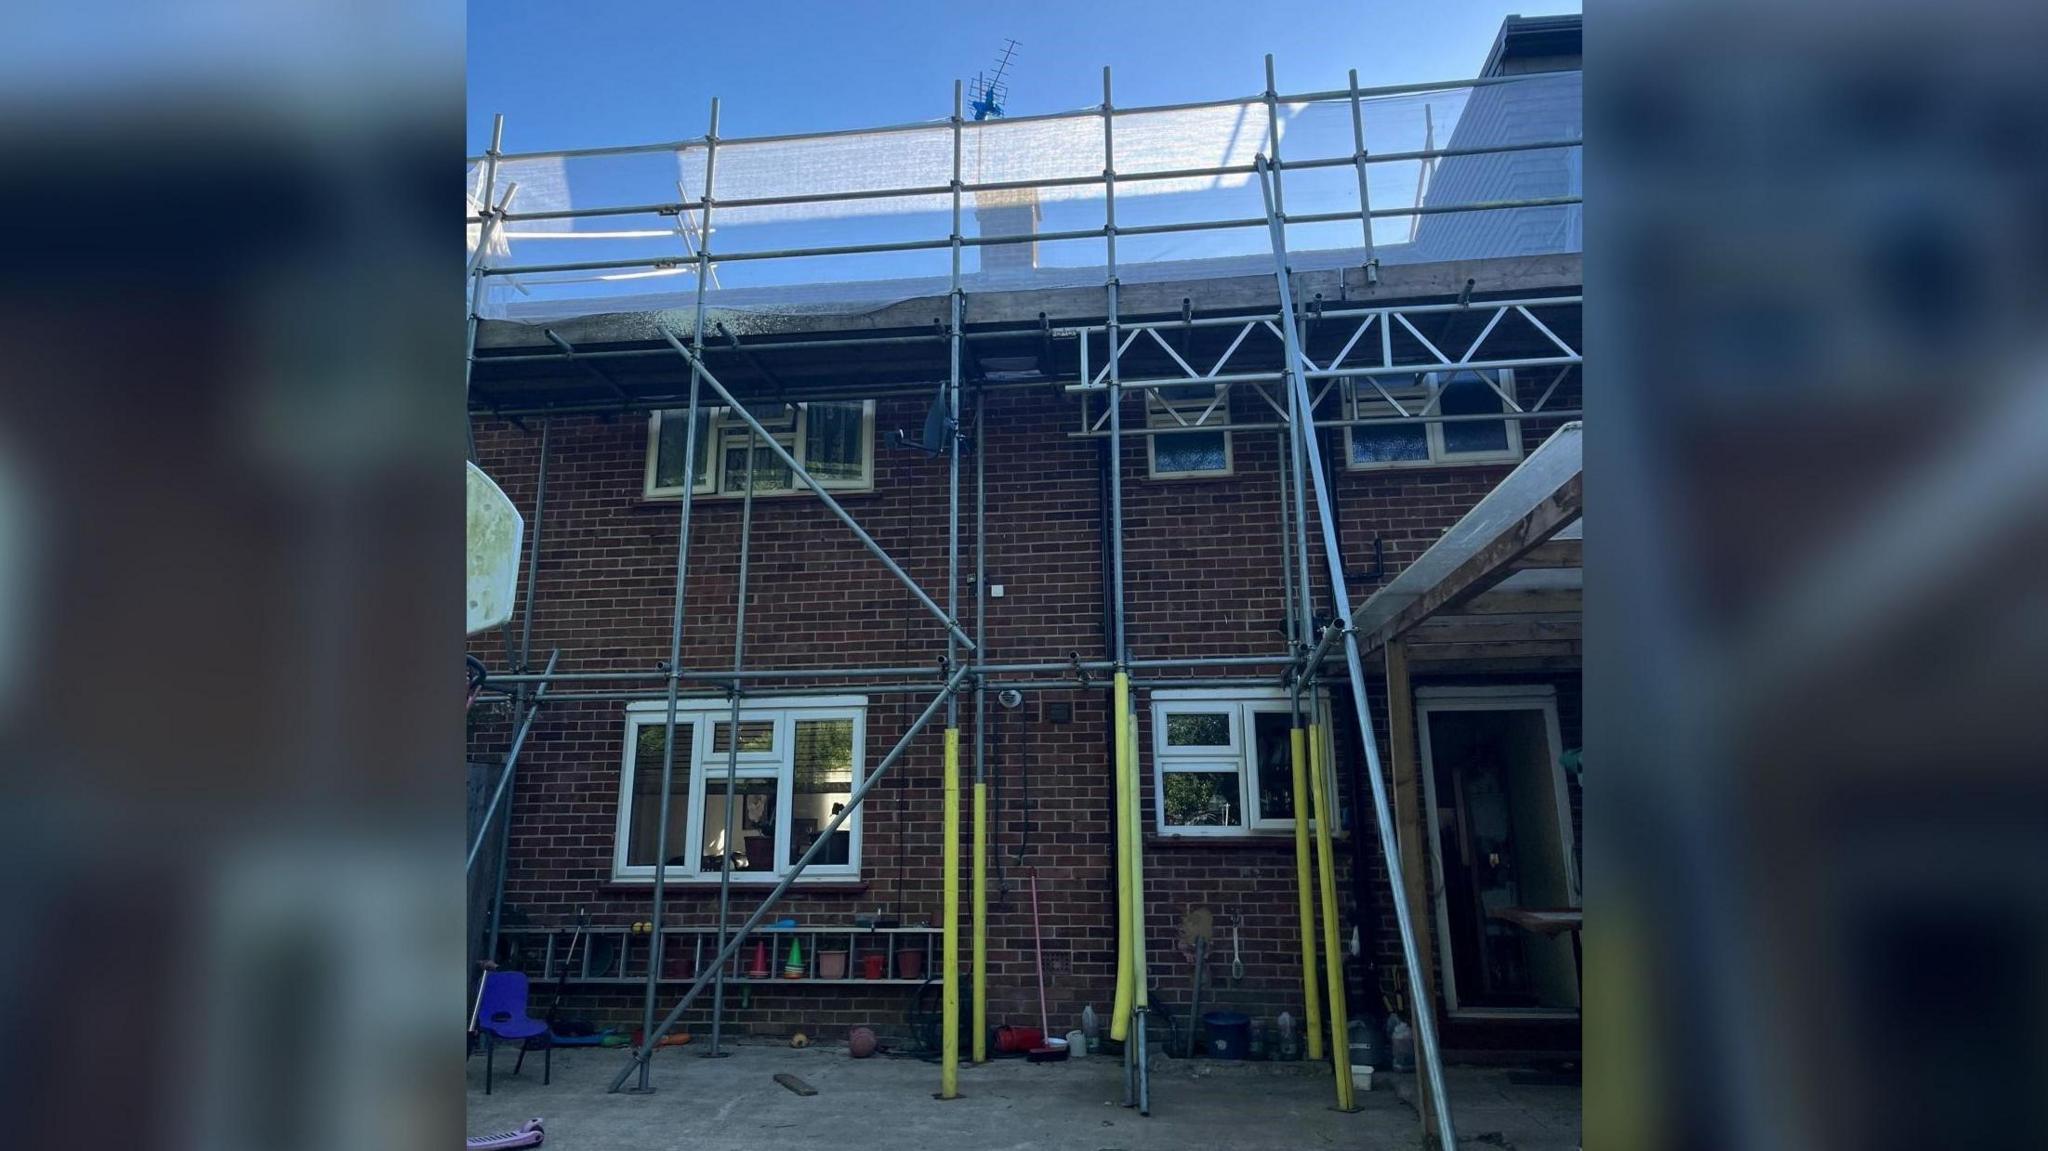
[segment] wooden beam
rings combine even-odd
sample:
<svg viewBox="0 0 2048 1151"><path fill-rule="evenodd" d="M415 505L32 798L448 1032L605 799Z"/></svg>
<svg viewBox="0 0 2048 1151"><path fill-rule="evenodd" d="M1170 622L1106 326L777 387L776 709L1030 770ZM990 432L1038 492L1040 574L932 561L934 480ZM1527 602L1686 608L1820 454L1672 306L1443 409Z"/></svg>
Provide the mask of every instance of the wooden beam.
<svg viewBox="0 0 2048 1151"><path fill-rule="evenodd" d="M1425 793L1420 782L1414 706L1405 644L1397 639L1384 647L1393 802L1398 851L1403 875L1403 895L1415 933L1425 1000L1410 1005L1410 1017L1421 1011L1434 1011L1436 984L1431 931L1435 920L1427 896L1429 878L1425 868L1426 842L1433 821L1423 809ZM1418 1060L1417 1089L1424 1134L1432 1128L1433 1104Z"/></svg>
<svg viewBox="0 0 2048 1151"><path fill-rule="evenodd" d="M1497 587L1478 596L1461 606L1458 611L1465 615L1521 614L1578 612L1582 610L1583 594L1580 588L1563 588L1520 591Z"/></svg>
<svg viewBox="0 0 2048 1151"><path fill-rule="evenodd" d="M1426 643L1411 636L1410 659L1417 663L1442 664L1465 660L1582 659L1582 643L1577 640L1557 640L1512 642Z"/></svg>
<svg viewBox="0 0 2048 1151"><path fill-rule="evenodd" d="M1581 616L1576 613L1541 613L1520 615L1498 614L1451 614L1434 616L1414 628L1407 638L1414 644L1516 643L1521 642L1578 641L1582 636Z"/></svg>
<svg viewBox="0 0 2048 1151"><path fill-rule="evenodd" d="M1583 568L1582 541L1577 539L1565 540L1552 540L1534 548L1513 563L1516 570L1538 568Z"/></svg>
<svg viewBox="0 0 2048 1151"><path fill-rule="evenodd" d="M1584 671L1582 658L1576 655L1536 656L1490 659L1453 656L1441 660L1427 659L1410 650L1411 675L1447 676L1571 674Z"/></svg>
<svg viewBox="0 0 2048 1151"><path fill-rule="evenodd" d="M1385 645L1436 613L1459 605L1485 592L1513 572L1515 564L1550 539L1555 533L1581 516L1583 471L1574 471L1558 488L1407 606L1372 635L1359 637L1365 649Z"/></svg>

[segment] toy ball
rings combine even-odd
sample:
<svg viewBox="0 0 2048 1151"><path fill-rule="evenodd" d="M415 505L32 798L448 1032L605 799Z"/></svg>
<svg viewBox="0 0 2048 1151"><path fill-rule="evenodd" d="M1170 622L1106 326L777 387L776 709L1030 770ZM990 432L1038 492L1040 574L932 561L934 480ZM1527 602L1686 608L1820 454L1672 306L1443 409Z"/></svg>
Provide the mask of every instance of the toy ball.
<svg viewBox="0 0 2048 1151"><path fill-rule="evenodd" d="M848 1043L850 1054L855 1058L866 1058L874 1054L878 1045L875 1033L867 1026L856 1026L849 1033Z"/></svg>
<svg viewBox="0 0 2048 1151"><path fill-rule="evenodd" d="M806 1048L810 1045L810 1040L806 1033L798 1031L792 1034L789 1042L791 1047L799 1049Z"/></svg>

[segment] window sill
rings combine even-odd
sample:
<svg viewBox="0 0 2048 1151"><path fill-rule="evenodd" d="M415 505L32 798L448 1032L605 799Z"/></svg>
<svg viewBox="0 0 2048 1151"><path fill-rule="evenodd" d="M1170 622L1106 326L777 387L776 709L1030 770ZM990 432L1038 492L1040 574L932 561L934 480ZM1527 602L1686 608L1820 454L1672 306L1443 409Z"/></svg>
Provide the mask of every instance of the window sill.
<svg viewBox="0 0 2048 1151"><path fill-rule="evenodd" d="M1435 460L1398 461L1362 464L1358 463L1346 463L1341 470L1348 474L1377 474L1473 468L1513 467L1527 457L1523 454Z"/></svg>
<svg viewBox="0 0 2048 1151"><path fill-rule="evenodd" d="M657 508L673 510L681 497L672 495L650 496L643 493L631 500L631 506L637 510L645 511ZM815 494L809 487L788 491L764 492L757 491L754 497L757 502L808 498L815 499ZM744 492L721 492L717 493L698 493L693 498L698 502L737 503L744 501ZM871 486L866 488L848 489L826 489L834 499L843 502L875 495L877 490Z"/></svg>
<svg viewBox="0 0 2048 1151"><path fill-rule="evenodd" d="M862 878L833 876L816 878L798 877L791 890L808 894L861 895L868 891L871 882ZM696 895L717 893L721 885L718 878L669 879L664 892ZM654 878L614 878L606 882L604 890L617 894L636 894L652 890ZM768 891L774 886L772 881L737 881L732 884L733 892Z"/></svg>
<svg viewBox="0 0 2048 1151"><path fill-rule="evenodd" d="M1144 837L1145 846L1169 849L1200 848L1252 849L1263 848L1282 848L1292 851L1295 842L1293 831L1256 832L1237 835L1172 835L1149 831ZM1340 832L1332 836L1334 843L1346 842L1349 833Z"/></svg>

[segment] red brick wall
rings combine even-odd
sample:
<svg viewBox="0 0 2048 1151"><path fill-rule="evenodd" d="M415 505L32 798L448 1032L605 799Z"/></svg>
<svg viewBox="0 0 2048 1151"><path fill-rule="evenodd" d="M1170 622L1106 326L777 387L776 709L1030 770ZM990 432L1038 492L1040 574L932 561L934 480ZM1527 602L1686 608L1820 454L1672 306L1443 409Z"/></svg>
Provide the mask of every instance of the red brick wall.
<svg viewBox="0 0 2048 1151"><path fill-rule="evenodd" d="M989 759L1003 887L989 893L989 1021L1037 1024L1027 869L1037 868L1054 1030L1072 1028L1085 1002L1107 1017L1113 990L1115 914L1104 691L1032 692L1023 707L991 721ZM554 422L538 584L534 665L559 646L564 670L651 669L668 654L678 504L641 499L646 420L579 416ZM1283 646L1276 433L1237 434L1233 477L1211 480L1149 481L1142 441L1128 441L1125 460L1126 594L1133 657L1274 653ZM989 578L1007 591L988 606L986 657L997 662L1105 657L1096 444L1066 436L1077 424L1073 401L1039 390L991 393L987 419ZM813 497L756 500L746 660L749 667L931 665L944 649L944 631ZM646 918L648 886L611 882L624 704L561 702L543 711L521 757L507 881L507 923L566 924L581 905L601 924ZM1190 907L1210 908L1220 931L1204 1004L1271 1016L1301 1009L1292 840L1284 839L1224 844L1157 839L1146 847L1147 941L1159 996L1174 1006L1186 1004L1192 964L1174 948L1177 925ZM841 922L878 907L916 922L939 911L940 723L933 724L865 803L862 889L795 892L779 911L806 923ZM1348 568L1368 569L1377 532L1391 577L1505 474L1506 466L1359 474L1335 469ZM842 496L845 506L935 598L944 603L946 503L945 462L877 444L875 493ZM683 665L704 670L731 666L740 504L699 499L693 514ZM729 994L730 1026L774 1031L873 1022L900 1032L908 992L816 987ZM531 516L538 432L480 419L479 462ZM876 764L930 696L871 696L866 762ZM1383 981L1398 980L1398 949L1375 844L1371 911ZM716 887L670 887L672 923L715 922ZM638 992L582 990L574 1009L638 1022ZM502 756L512 728L502 708L475 717L472 756ZM972 620L972 456L963 468L962 614ZM881 401L877 428L919 426L924 400ZM506 663L505 638L488 634L471 647L495 668ZM1568 746L1576 745L1576 679L1560 696ZM1350 848L1339 845L1338 879L1350 931ZM963 766L972 772L972 696L962 698ZM1339 722L1339 768L1353 771L1359 758ZM1320 550L1311 553L1319 611L1328 611ZM1227 980L1233 923L1246 975ZM1243 395L1235 415L1248 423L1271 413ZM1142 759L1146 826L1153 824L1149 754ZM1385 740L1384 695L1373 683L1374 729ZM1149 748L1149 710L1139 694L1143 741ZM1055 702L1072 704L1065 723L1049 717ZM739 916L755 902L736 894Z"/></svg>

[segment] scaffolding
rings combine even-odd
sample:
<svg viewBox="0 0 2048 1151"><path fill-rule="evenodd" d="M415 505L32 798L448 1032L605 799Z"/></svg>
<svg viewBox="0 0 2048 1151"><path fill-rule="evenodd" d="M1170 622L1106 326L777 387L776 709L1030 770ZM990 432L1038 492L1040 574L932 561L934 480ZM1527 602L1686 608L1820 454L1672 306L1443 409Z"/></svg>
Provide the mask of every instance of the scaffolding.
<svg viewBox="0 0 2048 1151"><path fill-rule="evenodd" d="M1099 109L1020 120L1069 145L1094 121L1101 171L1005 180L967 180L963 95L956 82L947 121L880 131L949 135L951 180L722 198L714 194L722 151L835 136L722 140L716 99L702 140L521 156L504 154L501 116L470 187L466 385L473 414L542 419L525 616L511 671L489 681L516 699L517 733L469 855L471 866L494 833L505 851L514 769L535 717L549 702L663 700L666 709L642 1039L610 1087L648 1092L651 1053L704 991L712 991L712 1053L719 1051L726 965L928 726L944 714L941 1098L958 1095L960 1011L961 693L972 691L971 1058L984 1060L987 814L983 722L988 692L1109 688L1119 867L1118 994L1111 1035L1125 1039L1126 1103L1149 1115L1147 975L1143 949L1143 842L1131 690L1153 686L1284 686L1292 702L1295 795L1306 785L1314 820L1295 819L1304 975L1312 1056L1332 1060L1337 1106L1352 1108L1332 834L1336 778L1311 694L1325 684L1348 684L1410 988L1423 1089L1441 1146L1456 1146L1437 1043L1375 734L1320 434L1327 430L1482 420L1575 421L1579 409L1551 402L1583 360L1573 341L1581 297L1574 291L1457 288L1395 303L1348 300L1350 284L1372 297L1383 285L1374 221L1454 213L1579 212L1576 193L1374 207L1369 175L1382 164L1438 165L1582 145L1576 133L1437 147L1434 116L1423 148L1369 151L1369 114L1377 98L1554 81L1558 74L1363 88L1280 95L1268 56L1265 91L1247 100L1119 109L1105 68ZM695 474L698 420L708 403L722 404L746 427L748 472L740 522L737 628L730 669L682 667L694 497L677 498L678 539L667 660L654 669L558 669L559 651L532 672L532 621L553 415L686 410L684 477ZM817 681L870 694L928 695L916 717L756 908L731 926L730 855L721 871L717 947L679 999L658 1019L678 703L686 696L728 699L735 724L743 701L804 692ZM1286 649L1238 655L1141 659L1129 646L1124 579L1124 446L1145 437L1213 427L1278 436ZM1107 460L1106 652L998 662L985 649L986 484L980 425L987 395L1007 389L1051 387L1078 399L1077 439L1100 441ZM928 592L762 424L713 358L784 384L760 357L851 350L944 355L939 387L947 490L946 588ZM935 666L750 668L744 622L754 506L753 445L765 447L945 629ZM939 331L822 329L831 335L738 334L710 316L719 264L945 250L945 319ZM695 276L687 331L665 310L637 337L581 347L546 327L547 350L483 353L478 346L489 282L657 272ZM1247 229L1264 233L1263 274L1277 302L1127 315L1118 239ZM975 249L1082 239L1102 242L1100 321L1055 324L1043 314L970 325L965 254ZM722 213L936 198L946 206L945 238L714 252ZM508 162L670 153L702 159L697 193L676 200L577 207L559 198L521 208L519 181L500 178ZM1170 113L1263 106L1263 130L1248 163L1235 147L1213 164L1118 172L1118 128ZM669 219L683 253L523 265L510 261L510 237L573 235L579 221L650 213ZM969 197L1060 190L1100 194L1099 228L967 235L962 219ZM1119 189L1170 182L1197 188L1234 180L1258 185L1262 214L1118 225ZM1283 108L1343 107L1351 124L1349 153L1281 159ZM1382 382L1426 373L1471 373L1501 399L1495 414L1445 413L1436 398L1406 402ZM1338 297L1297 300L1307 276L1289 251L1291 228L1355 223L1362 242L1320 262ZM1355 176L1356 204L1342 211L1288 213L1284 177L1321 169ZM538 401L477 383L477 367L544 380L573 367L595 394ZM889 365L902 379L805 386L808 398L931 394L916 360ZM1124 418L1133 395L1148 413L1154 399L1191 384L1215 387L1215 400L1191 420L1169 403L1170 422ZM971 628L962 611L962 461L971 449L974 562ZM1211 422L1236 389L1258 397L1273 417L1259 424ZM991 371L988 352L1037 351L1044 372ZM1315 903L1320 902L1328 1002L1317 1004ZM1330 602L1319 612L1310 555L1320 548ZM1525 405L1514 372L1540 372L1536 401ZM1391 414L1360 416L1359 396L1387 409ZM728 808L739 739L728 748Z"/></svg>

